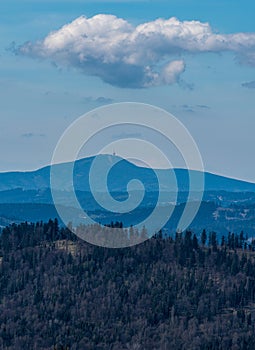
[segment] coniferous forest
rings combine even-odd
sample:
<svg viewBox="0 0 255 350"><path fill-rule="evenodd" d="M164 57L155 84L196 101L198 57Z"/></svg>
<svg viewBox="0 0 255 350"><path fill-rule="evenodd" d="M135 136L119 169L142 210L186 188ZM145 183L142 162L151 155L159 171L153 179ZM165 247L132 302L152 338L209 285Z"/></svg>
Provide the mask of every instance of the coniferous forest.
<svg viewBox="0 0 255 350"><path fill-rule="evenodd" d="M118 249L110 249L93 246L80 240L66 228L60 228L56 219L45 223L30 223L14 224L3 229L0 236L0 349L109 350L130 350L213 349L255 349L255 255L253 242L247 240L243 232L222 237L218 242L216 232L189 232L177 233L174 238L162 236L161 231L148 241L130 248Z"/></svg>

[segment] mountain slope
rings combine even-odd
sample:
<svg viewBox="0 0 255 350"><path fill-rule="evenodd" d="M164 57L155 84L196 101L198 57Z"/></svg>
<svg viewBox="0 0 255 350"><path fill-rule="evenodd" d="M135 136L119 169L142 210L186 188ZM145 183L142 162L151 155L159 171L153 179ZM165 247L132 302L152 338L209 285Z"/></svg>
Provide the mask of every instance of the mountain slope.
<svg viewBox="0 0 255 350"><path fill-rule="evenodd" d="M140 167L128 161L115 156L105 155L99 155L99 170L95 175L94 181L97 185L97 191L104 191L104 187L102 179L105 167L113 166L109 173L108 182L108 187L110 191L115 191L126 192L128 182L133 179L139 179L144 185L146 191L158 191L157 178L152 169ZM37 170L26 172L12 172L0 173L0 191L9 190L19 188L26 190L39 190L50 187L50 166L48 166ZM205 191L219 191L223 190L231 192L255 192L255 183L251 183L221 176L205 172ZM162 188L166 191L173 191L176 189L175 182L175 175L177 179L179 191L189 191L188 171L185 169L163 169L158 171L162 180ZM89 173L94 157L90 157L76 161L74 167L74 184L76 190L90 191L89 180ZM62 163L64 164L53 165L53 169L61 174L56 189L61 190L70 190L73 184L68 180L67 175L68 170L72 167L72 163ZM198 190L199 179L202 174L197 171L190 171L197 184L194 190Z"/></svg>

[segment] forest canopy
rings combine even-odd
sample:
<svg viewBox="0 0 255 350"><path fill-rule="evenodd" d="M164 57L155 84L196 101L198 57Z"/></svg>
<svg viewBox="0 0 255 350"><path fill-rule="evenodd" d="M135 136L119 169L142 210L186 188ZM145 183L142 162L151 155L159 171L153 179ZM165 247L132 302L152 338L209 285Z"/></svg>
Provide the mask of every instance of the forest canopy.
<svg viewBox="0 0 255 350"><path fill-rule="evenodd" d="M188 230L182 233L178 232L174 238L163 236L161 232L140 245L122 249L109 249L91 245L79 239L66 228L60 228L56 219L48 222L13 224L3 229L0 238L0 349L78 349L82 350L162 349L255 349L254 325L255 319L255 256L252 243L247 241L244 234L230 234L218 242L216 233L206 231L194 233ZM119 222L116 226L121 229Z"/></svg>

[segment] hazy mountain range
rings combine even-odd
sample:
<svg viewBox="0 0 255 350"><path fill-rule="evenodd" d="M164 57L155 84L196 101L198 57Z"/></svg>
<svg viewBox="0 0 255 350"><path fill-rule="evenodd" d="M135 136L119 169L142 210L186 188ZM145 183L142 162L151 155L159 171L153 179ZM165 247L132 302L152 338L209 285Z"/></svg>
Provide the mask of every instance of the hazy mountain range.
<svg viewBox="0 0 255 350"><path fill-rule="evenodd" d="M119 157L110 155L97 155L100 164L99 167L104 168L114 165L111 171L108 184L111 191L126 191L127 180L136 178L141 180L147 190L157 190L156 178L152 169L139 166ZM14 172L8 172L0 173L0 191L20 188L24 190L41 190L50 187L50 165L34 171ZM255 192L255 183L248 182L230 178L205 172L205 191L219 191L223 190L231 192ZM74 171L73 175L74 181L77 190L90 191L88 180L88 176L91 165L95 157L88 157L76 161L74 167ZM188 178L188 173L186 169L163 169L157 170L163 179L167 179L166 183L172 184L172 188L163 188L167 191L171 191L174 186L174 173L178 181L178 187L179 191L189 191ZM68 170L74 163L64 163L52 166L62 175L57 189L62 190L70 190L72 185L67 179L66 174ZM102 175L100 171L96 180L99 190L103 190L102 179ZM200 174L196 171L191 171L194 177L199 178Z"/></svg>
<svg viewBox="0 0 255 350"><path fill-rule="evenodd" d="M98 160L98 168L94 176L97 191L103 199L105 195L103 177L104 169L111 168L107 180L107 185L114 198L121 201L127 198L127 185L130 180L137 179L144 185L145 193L143 200L138 208L131 215L117 214L106 212L98 205L90 191L89 174L94 157L84 158L72 163L53 165L53 170L61 175L55 187L63 205L75 215L75 209L69 201L69 192L72 187L72 181L68 178L67 173L73 165L73 183L78 198L83 208L101 222L107 223L113 220L121 220L128 226L148 214L158 200L158 184L157 177L152 169L140 167L128 161L112 155L99 155ZM255 184L204 172L205 190L200 211L191 226L199 230L205 226L215 230L222 231L246 229L250 236L255 228ZM45 220L51 217L59 217L53 204L50 187L50 166L33 171L0 173L0 225L26 220L30 221ZM178 189L177 205L168 227L173 229L178 220L188 196L189 186L189 175L186 169L160 169L155 172L160 175L161 183L164 194L161 199L161 205L170 206L174 200L176 187L175 181L177 181ZM196 171L190 171L195 185L192 194L192 200L196 200L199 196L199 180L202 174ZM139 187L133 186L133 192L138 191Z"/></svg>

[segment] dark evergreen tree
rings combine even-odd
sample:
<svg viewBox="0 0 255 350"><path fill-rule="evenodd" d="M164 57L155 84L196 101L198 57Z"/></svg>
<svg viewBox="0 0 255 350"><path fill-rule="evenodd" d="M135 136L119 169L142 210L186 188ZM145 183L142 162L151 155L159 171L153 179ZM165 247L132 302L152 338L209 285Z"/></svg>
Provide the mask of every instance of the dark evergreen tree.
<svg viewBox="0 0 255 350"><path fill-rule="evenodd" d="M201 235L201 242L204 247L205 245L207 240L207 236L206 231L204 228Z"/></svg>

